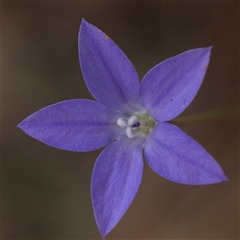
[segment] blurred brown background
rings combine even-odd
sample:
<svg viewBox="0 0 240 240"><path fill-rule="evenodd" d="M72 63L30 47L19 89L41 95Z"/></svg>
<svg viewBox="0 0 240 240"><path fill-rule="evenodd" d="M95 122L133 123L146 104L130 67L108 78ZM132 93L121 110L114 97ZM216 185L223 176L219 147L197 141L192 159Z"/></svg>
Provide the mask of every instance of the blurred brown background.
<svg viewBox="0 0 240 240"><path fill-rule="evenodd" d="M16 125L27 116L45 106L68 99L81 98L92 99L84 83L79 66L77 48L77 39L80 23L83 18L95 25L110 36L123 50L134 64L141 79L148 70L161 61L189 49L213 45L212 55L208 71L203 84L196 98L183 115L239 104L239 2L91 2L2 2L2 83L3 93L2 100L3 114L2 195L3 239L101 239L93 215L90 194L90 184L91 174L95 160L100 152L78 153L63 151L49 147L24 134ZM206 186L190 186L173 183L164 179L156 174L145 164L144 175L138 194L124 217L106 239L239 239L239 129L238 120L224 120L185 126L181 128L205 147L214 157L223 168L230 182Z"/></svg>

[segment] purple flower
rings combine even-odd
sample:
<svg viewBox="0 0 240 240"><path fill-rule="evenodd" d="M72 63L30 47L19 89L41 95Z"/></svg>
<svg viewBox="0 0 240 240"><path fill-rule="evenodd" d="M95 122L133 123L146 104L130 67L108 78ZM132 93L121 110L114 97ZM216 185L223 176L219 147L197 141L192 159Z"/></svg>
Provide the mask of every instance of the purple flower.
<svg viewBox="0 0 240 240"><path fill-rule="evenodd" d="M211 47L190 50L168 59L152 68L144 77L140 84L135 68L130 61L116 44L103 32L83 19L78 39L80 64L85 82L90 92L97 101L87 100L71 100L60 102L42 109L28 117L18 125L24 132L50 146L65 150L82 152L95 150L108 145L98 157L93 170L91 188L93 208L97 224L102 236L105 237L121 219L136 195L142 178L143 168L143 155L151 169L161 176L174 182L193 185L200 185L218 183L227 180L221 168L209 153L194 140L177 127L168 122L183 112L192 101L201 85L209 62Z"/></svg>

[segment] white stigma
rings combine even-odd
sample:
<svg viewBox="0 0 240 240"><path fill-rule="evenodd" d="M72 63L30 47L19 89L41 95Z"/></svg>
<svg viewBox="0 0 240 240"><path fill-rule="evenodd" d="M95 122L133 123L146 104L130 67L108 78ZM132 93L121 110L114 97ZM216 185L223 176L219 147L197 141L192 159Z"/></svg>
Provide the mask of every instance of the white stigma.
<svg viewBox="0 0 240 240"><path fill-rule="evenodd" d="M117 121L118 126L120 126L122 128L126 128L128 126L128 122L123 118L119 118Z"/></svg>
<svg viewBox="0 0 240 240"><path fill-rule="evenodd" d="M128 122L128 126L132 126L137 123L138 123L138 118L134 115L129 118L127 124Z"/></svg>
<svg viewBox="0 0 240 240"><path fill-rule="evenodd" d="M135 133L131 126L127 126L126 131L126 135L130 138L131 138L135 137Z"/></svg>
<svg viewBox="0 0 240 240"><path fill-rule="evenodd" d="M130 118L119 118L117 121L117 125L120 127L125 129L126 134L128 138L141 137L142 137L146 138L150 133L154 127L156 123L154 119L144 110L144 111L139 112L135 112L135 114L131 116L128 117Z"/></svg>
<svg viewBox="0 0 240 240"><path fill-rule="evenodd" d="M138 123L139 121L138 122L138 117L134 115L132 116L127 120L123 118L119 118L117 121L117 125L121 127L121 128L125 128L126 130L126 135L130 138L132 138L136 136L135 132L133 128L133 125Z"/></svg>

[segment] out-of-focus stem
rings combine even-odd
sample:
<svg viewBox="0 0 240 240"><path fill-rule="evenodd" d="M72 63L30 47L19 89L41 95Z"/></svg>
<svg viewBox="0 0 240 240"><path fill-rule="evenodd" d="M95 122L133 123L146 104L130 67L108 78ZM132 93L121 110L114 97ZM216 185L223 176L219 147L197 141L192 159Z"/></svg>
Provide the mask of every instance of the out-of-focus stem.
<svg viewBox="0 0 240 240"><path fill-rule="evenodd" d="M208 121L219 120L231 119L235 119L239 118L239 106L233 106L224 108L220 109L217 109L201 113L195 114L189 116L181 117L175 119L171 121L168 122L177 125L183 125L196 123Z"/></svg>

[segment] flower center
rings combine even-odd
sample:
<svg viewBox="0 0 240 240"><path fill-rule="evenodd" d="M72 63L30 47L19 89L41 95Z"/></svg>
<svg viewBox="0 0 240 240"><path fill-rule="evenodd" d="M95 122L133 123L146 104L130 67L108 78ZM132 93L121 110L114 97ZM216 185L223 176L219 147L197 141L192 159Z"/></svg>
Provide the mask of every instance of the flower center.
<svg viewBox="0 0 240 240"><path fill-rule="evenodd" d="M147 137L147 135L151 132L154 127L156 123L146 111L140 111L142 112L137 112L133 115L128 118L130 119L120 118L117 121L118 126L119 126L126 129L126 134L129 138L140 137Z"/></svg>

